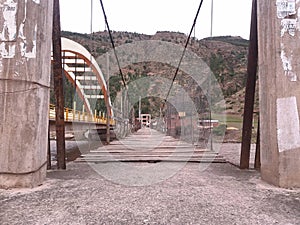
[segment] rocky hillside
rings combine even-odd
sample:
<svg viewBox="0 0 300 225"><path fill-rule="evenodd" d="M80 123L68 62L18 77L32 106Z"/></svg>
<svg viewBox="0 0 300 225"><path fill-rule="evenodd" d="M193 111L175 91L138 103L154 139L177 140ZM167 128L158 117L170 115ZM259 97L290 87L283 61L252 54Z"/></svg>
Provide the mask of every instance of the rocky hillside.
<svg viewBox="0 0 300 225"><path fill-rule="evenodd" d="M242 114L243 98L246 76L248 41L238 37L226 36L224 37L216 37L199 40L193 38L190 42L188 49L202 58L211 69L218 81L222 89L228 108L230 108L230 113ZM90 34L83 34L68 32L62 32L62 36L69 38L81 44L89 50L96 58L111 49L111 45L108 33L107 31ZM184 46L187 39L186 34L171 32L157 32L154 36L149 35L125 32L113 32L113 37L116 46L137 41L146 40L158 40L175 43ZM122 68L127 80L132 79L135 77L150 76L156 73L171 78L174 74L174 68L170 71L170 66L158 63L140 63L142 64L132 65L126 68ZM193 89L193 85L186 79L184 72L180 71L178 75L181 84L189 90ZM201 91L196 88L195 89L192 94L196 98L200 95ZM238 96L238 99L237 99L233 96Z"/></svg>

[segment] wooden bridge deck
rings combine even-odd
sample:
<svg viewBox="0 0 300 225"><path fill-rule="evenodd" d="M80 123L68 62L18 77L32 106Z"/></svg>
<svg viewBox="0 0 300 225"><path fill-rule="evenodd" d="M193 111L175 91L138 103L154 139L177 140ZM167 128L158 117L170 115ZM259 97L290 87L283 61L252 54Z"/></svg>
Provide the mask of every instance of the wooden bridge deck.
<svg viewBox="0 0 300 225"><path fill-rule="evenodd" d="M101 147L95 150L91 150L88 154L83 154L75 161L78 162L103 163L120 161L123 162L162 162L160 161L169 162L185 162L208 163L214 162L215 163L226 163L225 159L217 153L206 149L200 149L191 144L172 138L174 137L167 136L149 128L145 128L140 130L136 133L122 140L117 140L106 146Z"/></svg>

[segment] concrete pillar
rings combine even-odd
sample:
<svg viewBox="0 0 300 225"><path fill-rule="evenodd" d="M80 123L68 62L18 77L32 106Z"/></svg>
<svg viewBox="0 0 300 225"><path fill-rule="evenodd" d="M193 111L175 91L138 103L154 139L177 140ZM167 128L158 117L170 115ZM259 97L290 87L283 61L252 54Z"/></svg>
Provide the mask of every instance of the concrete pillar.
<svg viewBox="0 0 300 225"><path fill-rule="evenodd" d="M53 0L0 0L0 11L0 188L27 187L33 187L41 184L46 177L47 147L48 113L49 103L50 70L51 54Z"/></svg>
<svg viewBox="0 0 300 225"><path fill-rule="evenodd" d="M261 171L262 179L275 185L286 188L293 187L300 187L300 127L299 120L300 98L300 37L298 12L300 7L300 3L296 3L296 0L258 0L258 20L259 42L259 68L260 98L261 140Z"/></svg>

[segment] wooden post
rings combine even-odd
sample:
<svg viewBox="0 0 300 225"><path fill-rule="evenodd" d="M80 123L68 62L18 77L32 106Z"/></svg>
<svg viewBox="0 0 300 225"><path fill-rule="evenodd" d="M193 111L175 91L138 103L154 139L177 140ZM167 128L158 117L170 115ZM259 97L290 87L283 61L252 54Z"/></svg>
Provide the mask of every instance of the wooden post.
<svg viewBox="0 0 300 225"><path fill-rule="evenodd" d="M108 145L110 142L110 117L111 119L110 115L111 115L109 102L108 101L110 94L110 90L109 86L110 84L109 79L110 81L109 66L109 55L107 52L107 80L106 78L107 82L106 81L107 89L107 93L106 108L107 110L106 117L107 115L106 120L106 141Z"/></svg>
<svg viewBox="0 0 300 225"><path fill-rule="evenodd" d="M171 115L169 103L166 102L166 108L167 106L166 113L167 111L166 115L167 121L166 120L167 128L167 135L170 136L171 134Z"/></svg>
<svg viewBox="0 0 300 225"><path fill-rule="evenodd" d="M82 108L82 119L83 117L82 121L86 121L85 118L85 105L83 105Z"/></svg>
<svg viewBox="0 0 300 225"><path fill-rule="evenodd" d="M65 133L64 110L64 105L63 82L63 71L62 67L61 46L61 39L60 16L60 11L59 0L54 0L53 13L53 34L52 39L53 37L53 64L54 82L54 86L56 101L56 132L57 154L57 169L66 169L65 150Z"/></svg>
<svg viewBox="0 0 300 225"><path fill-rule="evenodd" d="M69 108L67 108L63 111L65 111L65 120L68 121L69 119Z"/></svg>
<svg viewBox="0 0 300 225"><path fill-rule="evenodd" d="M76 101L74 101L73 104L73 121L77 120L76 119Z"/></svg>
<svg viewBox="0 0 300 225"><path fill-rule="evenodd" d="M257 0L253 0L252 7L251 29L250 34L250 42L248 54L248 58L247 75L248 73L246 88L244 110L243 122L242 141L240 163L240 169L248 169L249 167L250 156L251 142L252 131L253 113L255 97L255 89L257 69L258 59L258 47L257 24Z"/></svg>
<svg viewBox="0 0 300 225"><path fill-rule="evenodd" d="M191 129L192 141L193 146L194 144L194 132L193 119L193 113L191 113L190 122L191 120ZM198 136L197 138L199 138Z"/></svg>

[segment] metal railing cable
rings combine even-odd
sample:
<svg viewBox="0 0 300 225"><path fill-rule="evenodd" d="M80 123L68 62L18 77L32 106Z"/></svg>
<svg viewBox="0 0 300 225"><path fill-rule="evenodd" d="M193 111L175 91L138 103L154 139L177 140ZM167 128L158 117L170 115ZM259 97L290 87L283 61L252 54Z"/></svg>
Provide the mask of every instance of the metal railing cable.
<svg viewBox="0 0 300 225"><path fill-rule="evenodd" d="M184 49L183 51L177 67L175 73L173 77L172 82L165 98L164 107L162 108L164 108L169 96L172 89L172 88L177 76L180 69L180 67L186 52L188 46L193 32L200 12L201 7L202 9L203 0L201 0L195 17L188 37L185 44Z"/></svg>
<svg viewBox="0 0 300 225"><path fill-rule="evenodd" d="M114 41L111 30L109 26L108 20L107 17L104 6L102 0L100 0L101 7L103 12L105 23L107 27L109 35L109 36L113 50L117 63L120 75L125 89L127 89L127 87L125 79L121 68L120 63L116 50Z"/></svg>

